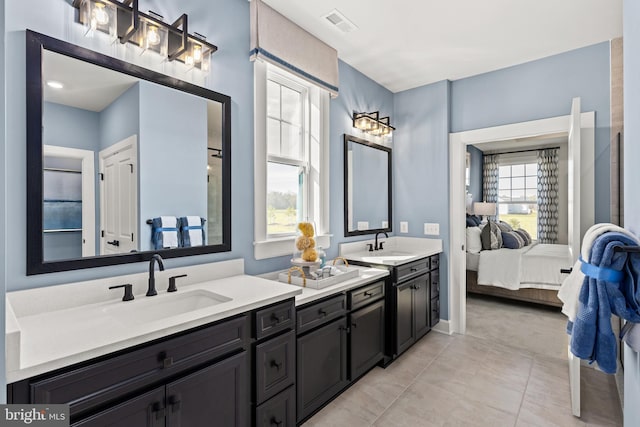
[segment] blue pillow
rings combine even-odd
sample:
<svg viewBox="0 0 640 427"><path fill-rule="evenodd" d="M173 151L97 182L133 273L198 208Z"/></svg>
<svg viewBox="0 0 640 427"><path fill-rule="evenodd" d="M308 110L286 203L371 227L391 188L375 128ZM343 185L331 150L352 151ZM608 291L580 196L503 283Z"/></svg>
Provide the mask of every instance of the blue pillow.
<svg viewBox="0 0 640 427"><path fill-rule="evenodd" d="M473 227L477 226L474 219L471 216L467 215L466 220L466 227Z"/></svg>
<svg viewBox="0 0 640 427"><path fill-rule="evenodd" d="M503 247L510 249L521 249L524 245L524 241L520 235L514 231L501 232L502 237Z"/></svg>

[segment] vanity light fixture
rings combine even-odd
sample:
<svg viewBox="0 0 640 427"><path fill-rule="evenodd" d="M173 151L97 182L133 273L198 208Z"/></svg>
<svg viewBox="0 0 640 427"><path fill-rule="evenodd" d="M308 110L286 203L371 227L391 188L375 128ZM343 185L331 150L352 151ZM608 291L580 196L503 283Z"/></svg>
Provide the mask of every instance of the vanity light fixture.
<svg viewBox="0 0 640 427"><path fill-rule="evenodd" d="M210 68L210 55L218 50L216 46L206 41L206 37L198 33L188 34L188 19L185 13L172 24L165 23L162 16L150 11L146 14L138 11L138 0L73 0L73 7L78 9L78 21L87 28L86 35L93 35L96 30L108 34L114 42L117 38L123 45L128 42L139 46L143 53L147 51L153 51L170 61L177 60L184 63L190 68L197 68L207 73Z"/></svg>
<svg viewBox="0 0 640 427"><path fill-rule="evenodd" d="M385 136L390 135L394 129L396 128L390 125L390 116L379 118L379 112L377 111L370 113L353 113L353 126L356 128L373 135L378 136Z"/></svg>

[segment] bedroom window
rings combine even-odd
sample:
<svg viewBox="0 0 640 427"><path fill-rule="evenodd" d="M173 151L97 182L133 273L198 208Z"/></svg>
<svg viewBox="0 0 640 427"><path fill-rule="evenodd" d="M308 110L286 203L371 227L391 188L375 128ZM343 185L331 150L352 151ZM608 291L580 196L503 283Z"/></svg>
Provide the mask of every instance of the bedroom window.
<svg viewBox="0 0 640 427"><path fill-rule="evenodd" d="M531 162L532 163L504 164L499 165L498 184L498 215L499 219L508 223L514 228L523 228L530 234L533 239L537 239L537 163Z"/></svg>
<svg viewBox="0 0 640 427"><path fill-rule="evenodd" d="M255 227L254 252L256 259L261 259L291 254L294 247L294 240L298 222L309 219L316 224L316 244L328 246L328 157L328 118L329 96L327 92L277 67L258 61L254 61L255 107L254 175Z"/></svg>

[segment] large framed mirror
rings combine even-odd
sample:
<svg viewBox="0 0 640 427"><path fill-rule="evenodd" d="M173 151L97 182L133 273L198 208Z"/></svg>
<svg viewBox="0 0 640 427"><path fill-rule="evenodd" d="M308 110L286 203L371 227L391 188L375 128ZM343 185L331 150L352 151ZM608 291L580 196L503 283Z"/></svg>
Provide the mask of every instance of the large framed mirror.
<svg viewBox="0 0 640 427"><path fill-rule="evenodd" d="M146 261L155 253L167 258L231 251L231 99L227 96L27 29L26 39L27 153L27 275Z"/></svg>
<svg viewBox="0 0 640 427"><path fill-rule="evenodd" d="M344 228L344 236L353 236L392 231L392 149L345 133L344 138L344 203L345 207Z"/></svg>

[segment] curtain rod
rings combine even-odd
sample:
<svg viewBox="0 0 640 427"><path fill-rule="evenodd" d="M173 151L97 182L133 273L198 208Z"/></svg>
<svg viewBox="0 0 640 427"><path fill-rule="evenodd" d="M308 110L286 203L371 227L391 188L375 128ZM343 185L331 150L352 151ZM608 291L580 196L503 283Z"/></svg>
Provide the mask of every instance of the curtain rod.
<svg viewBox="0 0 640 427"><path fill-rule="evenodd" d="M512 154L519 153L532 152L536 152L541 150L552 149L559 149L562 147L558 146L554 146L550 147L546 147L537 149L531 149L515 151L503 152L486 153L491 155L502 154ZM484 151L482 155L485 155Z"/></svg>

